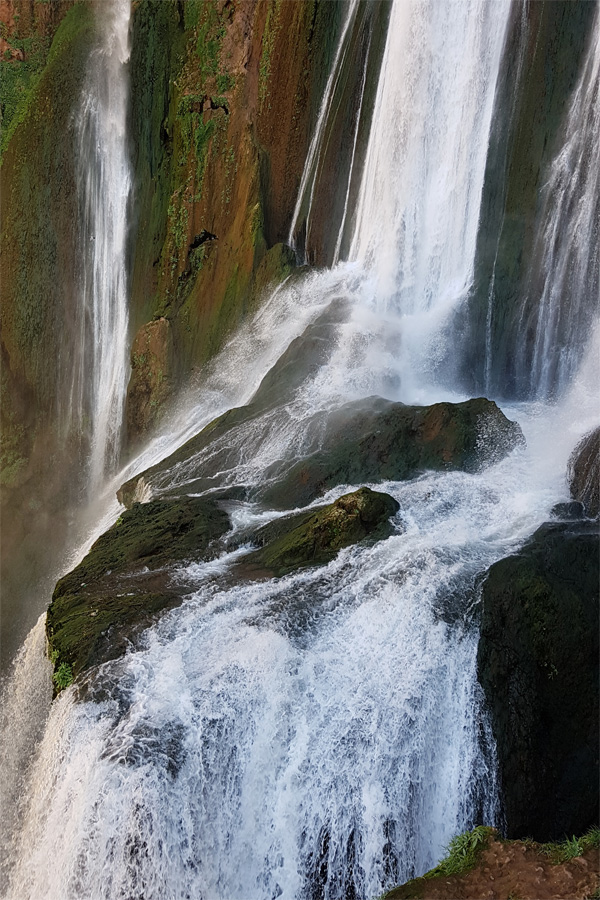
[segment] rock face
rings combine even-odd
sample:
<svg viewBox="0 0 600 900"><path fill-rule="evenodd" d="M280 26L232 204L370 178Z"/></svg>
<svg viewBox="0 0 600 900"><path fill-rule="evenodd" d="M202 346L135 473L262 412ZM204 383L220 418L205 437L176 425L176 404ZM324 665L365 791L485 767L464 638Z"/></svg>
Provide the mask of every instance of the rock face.
<svg viewBox="0 0 600 900"><path fill-rule="evenodd" d="M572 453L568 466L568 480L572 497L583 504L587 514L592 517L598 517L600 510L600 426L583 438Z"/></svg>
<svg viewBox="0 0 600 900"><path fill-rule="evenodd" d="M528 389L514 351L525 331L527 360L531 359L535 329L536 309L544 272L535 271L536 286L526 285L543 207L543 192L551 162L559 148L565 121L585 50L592 31L596 5L589 3L559 3L543 0L525 5L514 5L507 33L505 59L498 82L482 198L474 273L474 280L465 332L465 377L470 378L471 389L478 392L486 383L495 396L525 396ZM480 351L486 340L486 333L491 344L490 372L484 375L484 358ZM493 305L489 321L489 300L492 295Z"/></svg>
<svg viewBox="0 0 600 900"><path fill-rule="evenodd" d="M257 532L254 539L264 547L247 557L247 563L267 570L269 574L280 576L303 566L324 564L332 560L339 550L365 538L380 539L386 537L394 531L389 519L399 510L399 504L390 495L364 488L345 495L333 503L318 509L271 523Z"/></svg>
<svg viewBox="0 0 600 900"><path fill-rule="evenodd" d="M542 526L518 554L499 561L489 569L482 591L483 607L478 662L479 677L489 705L498 753L508 835L547 840L582 832L598 820L598 595L599 553L597 527L591 521L548 523Z"/></svg>
<svg viewBox="0 0 600 900"><path fill-rule="evenodd" d="M320 449L288 469L278 463L265 471L265 480L271 484L265 489L257 489L251 496L275 508L286 509L306 505L336 485L408 479L428 469L473 471L499 460L524 441L519 425L507 419L494 402L480 398L456 404L442 403L427 407L414 407L373 397L361 402L347 404L329 415L319 437ZM261 413L274 381L269 372L251 405L229 411L211 423L169 458L124 484L118 492L118 499L126 505L133 502L139 477L150 483L173 466L184 464L189 483L195 491L215 486L214 480L224 468L235 466L239 453L233 430ZM216 442L229 432L232 436L207 458L201 454L212 442ZM308 358L321 352L319 341L308 349ZM280 370L281 379L285 380L285 363Z"/></svg>
<svg viewBox="0 0 600 900"><path fill-rule="evenodd" d="M183 589L172 584L161 567L168 563L209 558L214 554L213 543L229 529L229 517L210 500L187 498L135 505L123 514L117 523L97 540L84 560L70 573L61 579L56 586L48 613L46 626L50 655L55 665L55 673L68 671L73 679L91 666L119 656L124 652L136 631L150 624L153 615L180 602Z"/></svg>
<svg viewBox="0 0 600 900"><path fill-rule="evenodd" d="M128 444L133 445L150 432L160 416L166 401L170 398L173 388L173 343L171 326L168 320L162 317L157 320L148 323L139 330L134 340L131 352L131 362L132 370L127 392L126 414Z"/></svg>
<svg viewBox="0 0 600 900"><path fill-rule="evenodd" d="M494 402L481 397L458 404L441 403L426 407L416 407L373 398L366 404L350 404L331 416L322 450L294 466L285 479L267 492L265 501L284 508L294 499L296 505L310 502L336 484L408 479L426 470L453 470L474 471L502 458L524 440L519 424L508 420Z"/></svg>

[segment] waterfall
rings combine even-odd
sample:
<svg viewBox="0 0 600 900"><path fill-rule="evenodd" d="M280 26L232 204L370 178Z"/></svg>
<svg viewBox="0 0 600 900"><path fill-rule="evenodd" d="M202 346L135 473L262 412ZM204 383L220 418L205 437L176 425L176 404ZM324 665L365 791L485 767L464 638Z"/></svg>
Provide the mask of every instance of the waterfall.
<svg viewBox="0 0 600 900"><path fill-rule="evenodd" d="M119 457L125 396L129 372L126 249L128 204L131 188L131 174L126 132L128 89L130 0L110 0L97 10L100 33L99 45L92 53L79 110L75 119L77 180L80 214L80 273L79 278L80 300L76 313L74 353L67 363L71 372L67 416L71 429L83 437L89 448L87 452L87 483L90 494L96 490L106 475L113 472Z"/></svg>
<svg viewBox="0 0 600 900"><path fill-rule="evenodd" d="M409 482L391 481L379 486L400 504L391 538L346 548L329 564L276 579L248 580L233 571L249 547L235 543L249 529L284 514L238 498L275 479L320 446L329 414L348 401L379 395L407 401L456 398L441 363L452 355L445 324L469 292L494 96L511 2L394 0L358 199L354 210L348 183L342 184L342 229L351 242L335 234L336 266L290 277L230 340L164 432L118 478L122 481L164 460L145 480L147 497L234 491L228 503L232 547L211 563L181 564L169 573L188 591L183 603L147 630L125 656L88 673L93 702L69 687L54 704L35 759L10 856L9 900L135 897L220 900L367 900L436 864L452 836L476 823L497 824L500 818L495 749L476 676L478 579L491 564L516 550L567 494L564 474L569 453L596 413L597 340L563 405L524 404L505 411L522 425L528 444L481 473L427 472ZM336 79L355 7L348 9L305 171L291 234L311 203ZM254 401L253 413L186 459L165 459L215 417ZM360 485L339 485L318 501L329 502ZM591 190L591 176L582 174L582 191ZM361 108L365 81L357 79Z"/></svg>
<svg viewBox="0 0 600 900"><path fill-rule="evenodd" d="M325 134L327 122L341 70L348 47L349 39L359 5L359 0L348 0L347 7L331 70L326 85L314 132L310 144L300 183L296 202L289 231L288 242L292 247L296 247L296 236L302 212L308 224L316 182L319 157Z"/></svg>
<svg viewBox="0 0 600 900"><path fill-rule="evenodd" d="M600 311L600 11L597 11L589 48L570 103L564 129L564 142L552 164L542 191L543 207L520 316L519 332L522 337L518 350L518 376L529 396L550 397L564 392L576 372L593 323Z"/></svg>

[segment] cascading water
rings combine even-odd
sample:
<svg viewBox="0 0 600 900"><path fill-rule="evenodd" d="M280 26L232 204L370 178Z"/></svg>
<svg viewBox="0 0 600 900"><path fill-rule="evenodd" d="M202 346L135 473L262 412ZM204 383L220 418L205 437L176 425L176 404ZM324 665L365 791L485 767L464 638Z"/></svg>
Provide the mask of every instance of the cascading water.
<svg viewBox="0 0 600 900"><path fill-rule="evenodd" d="M523 336L517 355L519 380L529 396L550 397L565 390L577 369L592 324L600 309L600 11L597 11L588 53L571 101L565 127L565 142L553 163L543 190L544 200L541 226L534 249L526 296L523 301L519 332Z"/></svg>
<svg viewBox="0 0 600 900"><path fill-rule="evenodd" d="M436 863L451 836L476 822L495 823L500 818L493 746L476 678L478 575L525 540L566 494L564 474L569 452L596 414L597 340L571 396L552 408L536 403L506 411L522 424L528 444L482 473L428 473L412 481L381 484L401 504L388 540L344 549L329 565L265 581L232 578L231 567L249 549L243 545L210 563L182 567L170 573L190 591L183 606L166 614L126 656L91 673L89 684L98 701L83 701L69 688L53 705L12 846L9 896L14 900L127 897L282 900L365 900ZM391 398L439 400L449 389L425 359L445 337L444 322L469 288L493 97L510 3L428 4L395 0L349 260L332 269L289 279L218 355L197 399L119 480L160 461L218 414L254 399L254 413L185 462L166 463L146 480L146 496L260 487L319 446L329 413L347 401L378 394ZM231 538L282 513L230 499ZM340 485L322 500L329 501L354 486ZM286 351L286 366L273 369Z"/></svg>
<svg viewBox="0 0 600 900"><path fill-rule="evenodd" d="M129 371L126 253L128 203L131 189L131 175L126 133L128 82L130 0L111 0L102 4L97 14L101 35L99 45L92 54L80 107L76 117L77 186L80 205L80 301L76 313L74 355L66 363L71 373L66 416L70 428L89 441L87 479L89 493L96 491L107 474L113 474L119 456L125 396Z"/></svg>

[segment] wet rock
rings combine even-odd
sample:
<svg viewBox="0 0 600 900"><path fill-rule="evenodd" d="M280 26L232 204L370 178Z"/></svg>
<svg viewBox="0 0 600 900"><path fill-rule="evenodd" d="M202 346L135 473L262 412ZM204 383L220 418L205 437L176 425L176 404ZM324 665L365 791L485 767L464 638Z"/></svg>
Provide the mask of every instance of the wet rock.
<svg viewBox="0 0 600 900"><path fill-rule="evenodd" d="M499 460L524 441L519 425L507 419L493 401L479 398L455 404L441 403L426 407L408 406L374 396L342 407L326 415L315 414L314 422L307 423L307 434L312 432L314 452L291 466L286 460L279 460L264 470L264 485L248 491L249 498L278 509L289 509L307 505L336 485L409 479L428 469L474 471ZM325 339L332 324L346 313L342 302L336 305L292 344L264 379L250 405L230 410L212 422L170 457L125 483L118 491L118 499L127 506L135 500L140 476L150 485L155 477L164 484L166 472L177 467L177 484L184 479L189 491L198 492L217 487L221 472L234 470L246 453L246 446L234 433L235 429L254 419L290 395L298 386L297 361L303 372L318 368L331 346ZM210 444L210 454L203 453Z"/></svg>
<svg viewBox="0 0 600 900"><path fill-rule="evenodd" d="M69 673L73 679L92 666L121 655L127 648L138 631L150 624L157 612L180 603L184 588L173 583L164 567L183 561L211 558L216 552L215 543L229 528L229 518L213 501L194 498L182 498L136 504L96 541L88 554L76 568L57 583L47 615L46 629L50 654L56 672Z"/></svg>
<svg viewBox="0 0 600 900"><path fill-rule="evenodd" d="M126 411L127 431L129 444L133 445L150 432L153 427L157 424L166 402L171 395L173 387L173 340L171 326L166 318L162 317L143 326L136 334L131 351L131 374L127 391Z"/></svg>
<svg viewBox="0 0 600 900"><path fill-rule="evenodd" d="M583 504L588 515L595 517L599 515L600 509L600 426L583 438L579 443L571 455L568 466L568 479L572 497Z"/></svg>
<svg viewBox="0 0 600 900"><path fill-rule="evenodd" d="M265 501L281 508L308 503L335 485L409 479L426 470L452 470L475 471L502 458L524 441L519 425L507 419L495 403L482 397L455 404L440 403L425 407L410 406L375 398L359 403L349 404L330 416L322 449L293 466L284 479L266 492Z"/></svg>
<svg viewBox="0 0 600 900"><path fill-rule="evenodd" d="M518 554L499 561L489 569L482 591L483 608L478 659L479 677L489 705L497 746L508 835L546 840L582 832L596 822L598 810L598 595L599 553L597 527L590 521L554 522L543 525Z"/></svg>
<svg viewBox="0 0 600 900"><path fill-rule="evenodd" d="M244 564L260 568L277 577L306 565L322 565L334 558L338 551L367 537L376 540L389 536L395 530L389 520L400 509L397 501L389 495L365 487L341 497L333 503L316 510L277 520L259 530L253 539L264 546L245 559Z"/></svg>

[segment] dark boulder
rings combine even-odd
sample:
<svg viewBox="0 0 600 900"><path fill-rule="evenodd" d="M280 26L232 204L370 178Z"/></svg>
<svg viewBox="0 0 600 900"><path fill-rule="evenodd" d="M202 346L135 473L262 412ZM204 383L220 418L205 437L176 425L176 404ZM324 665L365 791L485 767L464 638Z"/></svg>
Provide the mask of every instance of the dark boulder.
<svg viewBox="0 0 600 900"><path fill-rule="evenodd" d="M597 527L587 520L578 522L556 522L543 524L518 554L499 561L489 569L482 591L482 618L478 660L479 677L489 705L498 754L508 837L529 836L543 841L583 832L598 820L598 599L599 549Z"/></svg>
<svg viewBox="0 0 600 900"><path fill-rule="evenodd" d="M410 406L377 398L370 398L364 402L348 404L330 416L321 449L309 457L295 464L281 481L274 484L266 492L264 498L266 502L280 508L306 504L336 485L409 479L427 470L452 470L475 471L501 459L524 441L520 425L507 419L495 403L484 398L473 399L460 403L440 403L424 407Z"/></svg>
<svg viewBox="0 0 600 900"><path fill-rule="evenodd" d="M397 501L389 495L364 487L354 492L344 495L331 504L270 523L255 534L254 540L263 546L245 559L244 566L256 567L271 575L280 576L307 565L322 565L334 558L338 551L367 537L376 540L389 536L395 530L389 520L400 509Z"/></svg>
<svg viewBox="0 0 600 900"><path fill-rule="evenodd" d="M137 632L150 624L156 613L180 603L185 587L173 583L165 566L184 561L210 558L216 553L214 542L229 529L229 518L213 501L194 498L181 498L135 505L124 513L112 527L96 541L81 563L57 583L47 615L46 626L50 656L55 666L55 682L59 688L92 666L122 655Z"/></svg>
<svg viewBox="0 0 600 900"><path fill-rule="evenodd" d="M578 444L569 459L568 470L568 480L572 497L583 504L588 515L595 517L600 513L600 427L586 435Z"/></svg>

